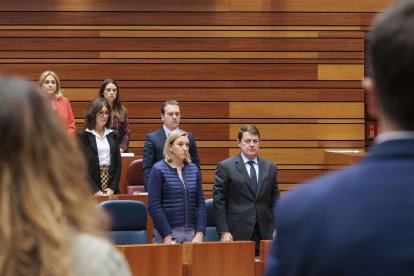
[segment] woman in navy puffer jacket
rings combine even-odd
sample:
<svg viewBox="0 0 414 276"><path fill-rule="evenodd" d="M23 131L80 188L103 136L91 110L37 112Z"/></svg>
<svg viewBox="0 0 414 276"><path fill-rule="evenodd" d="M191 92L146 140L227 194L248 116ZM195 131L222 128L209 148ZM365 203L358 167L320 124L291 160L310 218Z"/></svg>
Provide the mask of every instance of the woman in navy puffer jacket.
<svg viewBox="0 0 414 276"><path fill-rule="evenodd" d="M189 153L189 142L187 133L178 129L171 132L167 138L164 148L164 159L154 164L150 176L148 192L148 200L149 212L152 218L154 226L154 243L169 243L173 240L179 243L186 242L202 242L206 227L206 210L201 178L200 172L196 165L192 164Z"/></svg>

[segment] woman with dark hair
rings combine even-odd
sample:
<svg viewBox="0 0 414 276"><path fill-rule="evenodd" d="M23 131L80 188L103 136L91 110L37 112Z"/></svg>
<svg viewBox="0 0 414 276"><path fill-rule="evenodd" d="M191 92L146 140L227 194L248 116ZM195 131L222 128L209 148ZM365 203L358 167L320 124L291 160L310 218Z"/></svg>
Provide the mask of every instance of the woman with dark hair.
<svg viewBox="0 0 414 276"><path fill-rule="evenodd" d="M87 109L85 117L85 129L77 134L78 141L85 155L87 161L91 187L95 196L112 195L119 192L118 186L121 173L121 157L119 149L119 136L118 132L108 128L111 124L111 108L108 102L102 98L98 98L91 102Z"/></svg>
<svg viewBox="0 0 414 276"><path fill-rule="evenodd" d="M119 135L120 143L120 149L121 153L128 152L129 143L130 137L130 127L127 109L125 107L121 102L119 89L118 85L113 79L107 79L102 82L99 92L99 97L106 99L110 106L112 110L112 122L109 128L118 131Z"/></svg>
<svg viewBox="0 0 414 276"><path fill-rule="evenodd" d="M63 96L60 82L59 78L55 72L49 70L42 73L39 78L38 82L40 87L43 92L45 92L49 99L53 110L55 110L58 116L61 120L65 122L65 126L70 137L74 138L75 136L76 130L74 117L69 100Z"/></svg>
<svg viewBox="0 0 414 276"><path fill-rule="evenodd" d="M0 231L0 275L130 275L126 262L115 248L99 234L107 229L107 218L90 195L87 178L86 165L83 157L73 142L68 137L66 131L50 106L49 99L29 82L21 79L0 77L0 212L1 216Z"/></svg>

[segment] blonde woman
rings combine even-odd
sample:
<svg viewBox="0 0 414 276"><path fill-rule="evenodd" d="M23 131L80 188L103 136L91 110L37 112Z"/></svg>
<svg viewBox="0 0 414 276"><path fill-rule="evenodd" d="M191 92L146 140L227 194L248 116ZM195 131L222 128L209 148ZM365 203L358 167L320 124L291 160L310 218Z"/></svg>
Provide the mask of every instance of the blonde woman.
<svg viewBox="0 0 414 276"><path fill-rule="evenodd" d="M123 258L114 247L97 233L106 230L106 217L95 207L96 203L90 195L87 182L86 165L76 146L68 137L63 126L56 116L45 96L27 81L15 78L0 78L0 160L0 214L2 222L0 226L0 275L131 275Z"/></svg>
<svg viewBox="0 0 414 276"><path fill-rule="evenodd" d="M73 138L75 137L76 130L74 117L69 100L63 96L61 88L60 81L56 73L48 70L42 73L39 78L39 85L42 91L47 95L53 110L55 110L59 118L61 118L65 123L67 130L68 135Z"/></svg>
<svg viewBox="0 0 414 276"><path fill-rule="evenodd" d="M204 196L202 188L201 174L197 166L191 162L189 151L189 143L188 134L181 130L173 130L168 136L164 146L164 159L154 164L151 170L150 176L148 197L149 211L154 224L154 243L170 243L174 240L179 243L186 242L202 242L206 227L206 209Z"/></svg>

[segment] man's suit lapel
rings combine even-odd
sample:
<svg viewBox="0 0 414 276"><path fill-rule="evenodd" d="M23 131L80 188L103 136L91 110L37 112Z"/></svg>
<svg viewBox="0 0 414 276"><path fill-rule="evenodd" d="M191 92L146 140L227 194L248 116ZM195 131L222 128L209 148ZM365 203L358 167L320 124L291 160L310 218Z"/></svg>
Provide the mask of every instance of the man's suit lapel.
<svg viewBox="0 0 414 276"><path fill-rule="evenodd" d="M162 145L163 148L166 140L166 136L165 132L163 128L162 128L158 130L157 135L160 140L160 141Z"/></svg>
<svg viewBox="0 0 414 276"><path fill-rule="evenodd" d="M247 172L246 167L240 154L236 157L235 165L240 174L242 175L245 182L253 195L255 196L254 191L255 190L253 186L252 188L252 183L251 183L249 175Z"/></svg>
<svg viewBox="0 0 414 276"><path fill-rule="evenodd" d="M163 128L161 128L157 131L156 136L157 141L156 139L154 146L155 146L155 157L154 161L156 162L160 160L164 159L163 154L164 145L166 140L166 137L165 132Z"/></svg>

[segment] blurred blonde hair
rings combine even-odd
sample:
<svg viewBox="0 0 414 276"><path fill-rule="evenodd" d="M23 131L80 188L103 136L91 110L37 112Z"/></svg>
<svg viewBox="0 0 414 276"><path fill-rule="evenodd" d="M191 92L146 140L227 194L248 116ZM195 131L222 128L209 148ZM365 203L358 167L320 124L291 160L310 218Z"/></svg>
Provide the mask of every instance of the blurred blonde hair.
<svg viewBox="0 0 414 276"><path fill-rule="evenodd" d="M55 98L57 99L61 99L59 98L63 97L63 90L61 89L61 85L60 80L56 73L52 71L48 70L46 71L44 71L40 76L38 81L39 85L40 88L44 82L46 78L46 77L51 76L56 80L56 85Z"/></svg>
<svg viewBox="0 0 414 276"><path fill-rule="evenodd" d="M186 136L188 139L188 133L179 129L177 129L172 131L171 131L168 136L165 143L163 153L164 158L170 163L172 162L173 158L172 154L170 150L170 145L172 145L176 139L182 136ZM191 163L191 158L188 149L187 154L187 156L184 162L189 163Z"/></svg>
<svg viewBox="0 0 414 276"><path fill-rule="evenodd" d="M0 77L0 147L0 215L2 222L0 226L0 275L72 275L71 239L76 232L90 233L96 235L107 227L107 218L97 207L88 187L85 161L73 142L68 137L63 126L48 104L45 95L27 81L21 79Z"/></svg>

